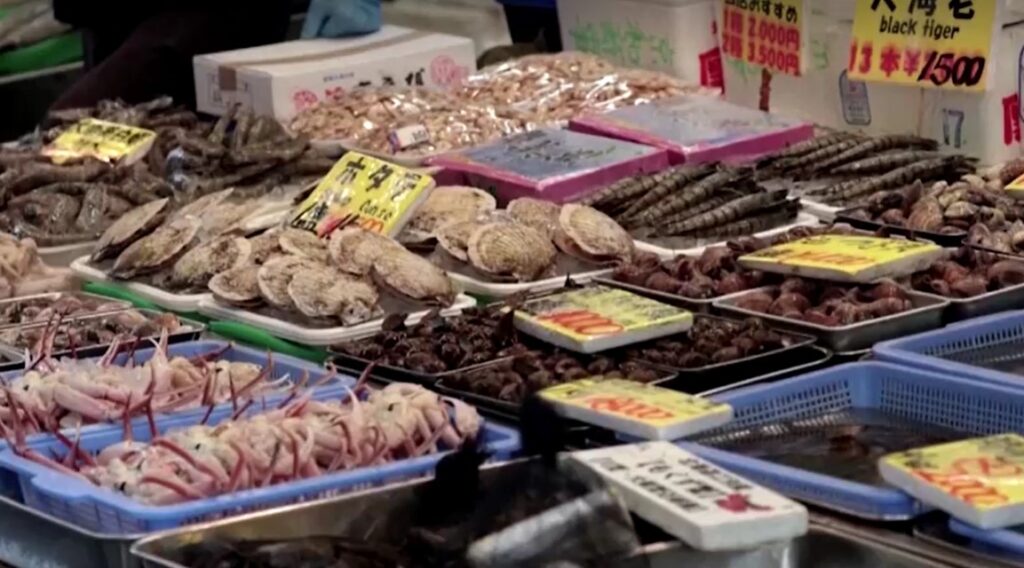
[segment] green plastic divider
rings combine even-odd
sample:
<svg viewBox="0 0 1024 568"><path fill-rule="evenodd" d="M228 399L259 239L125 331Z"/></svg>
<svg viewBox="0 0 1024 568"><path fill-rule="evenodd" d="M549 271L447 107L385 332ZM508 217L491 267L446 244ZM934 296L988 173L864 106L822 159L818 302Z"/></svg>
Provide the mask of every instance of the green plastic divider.
<svg viewBox="0 0 1024 568"><path fill-rule="evenodd" d="M208 331L223 337L253 346L289 355L316 363L323 364L327 357L327 349L298 344L276 337L265 331L242 323L217 320L208 322Z"/></svg>
<svg viewBox="0 0 1024 568"><path fill-rule="evenodd" d="M82 45L80 34L76 32L66 34L46 39L36 43L0 54L0 76L36 71L82 60L83 56Z"/></svg>
<svg viewBox="0 0 1024 568"><path fill-rule="evenodd" d="M83 291L90 293L127 301L137 308L148 309L167 312L170 311L198 322L204 323L208 323L212 320L208 316L195 312L179 312L164 308L116 284L101 282L87 282L82 285Z"/></svg>

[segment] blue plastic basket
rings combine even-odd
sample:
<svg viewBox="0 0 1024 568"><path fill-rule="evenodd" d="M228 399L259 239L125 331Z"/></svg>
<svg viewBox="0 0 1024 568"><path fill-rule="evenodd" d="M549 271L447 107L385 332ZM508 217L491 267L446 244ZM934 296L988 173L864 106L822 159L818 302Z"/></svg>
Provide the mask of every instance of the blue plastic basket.
<svg viewBox="0 0 1024 568"><path fill-rule="evenodd" d="M711 397L734 407L734 419L728 426L715 432L809 418L850 409L873 409L904 418L963 432L965 437L1024 430L1024 391L969 381L945 375L877 362L847 364L772 384L744 389ZM794 498L860 517L882 520L901 520L915 517L925 507L908 495L894 488L878 487L815 473L693 443L681 442L682 446L726 468Z"/></svg>
<svg viewBox="0 0 1024 568"><path fill-rule="evenodd" d="M17 484L27 505L90 530L107 534L134 534L172 528L264 508L320 498L425 475L432 471L443 454L436 454L398 461L380 466L367 467L171 505L155 506L139 503L121 494L100 487L23 458L8 449L0 453L0 485ZM514 430L486 422L481 433L484 448L492 454L492 459L506 460L520 449L520 437ZM94 454L106 447L122 440L122 432L105 431L82 435L79 448ZM68 449L59 442L47 440L27 444L43 455L64 455ZM167 417L158 421L156 426L159 433L195 424L196 418ZM134 440L141 441L152 439L147 424L133 426ZM216 424L231 417L232 411L228 409L213 414L208 424ZM319 391L313 394L313 399L322 400L337 397L338 393ZM257 413L262 409L252 409L247 414Z"/></svg>
<svg viewBox="0 0 1024 568"><path fill-rule="evenodd" d="M950 519L948 527L951 532L971 540L972 546L995 555L1018 559L1024 559L1024 532L1007 529L988 530L982 529L955 519Z"/></svg>
<svg viewBox="0 0 1024 568"><path fill-rule="evenodd" d="M170 359L176 356L192 357L225 349L218 359L234 362L246 362L264 365L269 361L267 352L222 341L193 341L168 346L168 355ZM324 375L327 371L315 364L297 358L273 353L272 358L273 367L271 376L275 379L287 376L291 379L297 379L308 373L311 383ZM346 385L351 386L355 384L355 379L346 375L339 375L332 381L317 388L327 393L341 393ZM81 430L82 434L107 431L115 431L120 435L122 424L99 424L85 425ZM192 418L200 417L206 414L208 407L203 407L176 411L165 416ZM134 360L140 364L151 359L156 348L138 349L133 356ZM23 375L23 370L0 373L0 380L9 381ZM27 441L54 440L53 434L43 433L29 436ZM265 397L268 404L282 400L286 393ZM127 353L121 353L115 359L115 363L125 363L129 357ZM146 416L133 419L134 424L145 424L149 420ZM74 427L62 430L67 437L74 436ZM228 402L217 406L215 410L230 408L232 403ZM8 448L8 442L0 437L0 449Z"/></svg>
<svg viewBox="0 0 1024 568"><path fill-rule="evenodd" d="M876 344L873 351L876 358L880 360L986 382L1019 388L1024 387L1024 376L985 368L944 358L951 355L993 347L1011 342L1024 344L1024 310L1016 310L973 319L953 324L941 329L909 336Z"/></svg>

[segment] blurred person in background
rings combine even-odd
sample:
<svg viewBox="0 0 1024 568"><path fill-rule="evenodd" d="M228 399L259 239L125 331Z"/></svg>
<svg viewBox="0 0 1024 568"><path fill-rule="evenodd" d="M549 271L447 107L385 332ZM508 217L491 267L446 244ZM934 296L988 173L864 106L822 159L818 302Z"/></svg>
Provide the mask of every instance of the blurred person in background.
<svg viewBox="0 0 1024 568"><path fill-rule="evenodd" d="M192 59L197 55L282 42L285 38L295 0L53 0L56 19L82 29L85 57L85 73L53 105L54 109L92 106L104 99L120 98L130 103L138 103L166 94L194 109L195 99ZM370 33L381 27L381 0L309 0L302 38L326 37L331 38Z"/></svg>

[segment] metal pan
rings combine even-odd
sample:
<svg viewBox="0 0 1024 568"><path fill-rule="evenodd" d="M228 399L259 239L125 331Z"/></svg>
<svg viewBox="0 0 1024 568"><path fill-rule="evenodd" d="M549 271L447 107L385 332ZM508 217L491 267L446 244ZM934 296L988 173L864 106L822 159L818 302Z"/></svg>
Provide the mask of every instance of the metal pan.
<svg viewBox="0 0 1024 568"><path fill-rule="evenodd" d="M88 315L96 315L110 313L130 308L130 302L78 291L79 292L56 292L11 298L0 300L0 311L13 307L18 308L23 308L34 305L48 306L62 299L71 297L78 298L86 302L94 302L95 306L104 305L110 306L109 309L104 309L88 314L81 314L74 317L84 317ZM0 331L12 328L46 322L32 321L11 321L7 322L0 322Z"/></svg>
<svg viewBox="0 0 1024 568"><path fill-rule="evenodd" d="M200 322L179 316L177 316L181 325L178 330L168 335L168 343L179 343L198 339L205 329L205 325ZM147 309L130 308L116 312L97 314L68 319L61 322L61 327L80 325L91 320L106 318L133 310L142 314L151 320L164 312ZM73 350L55 352L53 356L57 358L68 356L83 358L100 356L110 347L109 343L79 347ZM24 346L19 346L0 341L0 355L7 358L16 357L23 361ZM13 328L8 328L7 331L36 329L46 327L50 322L40 322ZM144 341L159 338L155 335L139 340Z"/></svg>
<svg viewBox="0 0 1024 568"><path fill-rule="evenodd" d="M766 290L766 288L746 292L736 297L716 302L714 307L728 313L745 317L760 317L772 323L773 327L790 330L817 337L820 344L836 352L856 351L869 348L877 342L942 327L943 312L949 304L948 300L934 296L913 291L908 291L908 296L912 302L914 308L905 312L841 327L829 327L740 308L737 304L745 295Z"/></svg>
<svg viewBox="0 0 1024 568"><path fill-rule="evenodd" d="M708 396L751 385L771 382L813 371L827 366L831 363L833 355L831 351L815 345L804 344L794 349L788 349L777 358L771 360L770 365L762 361L745 363L742 367L730 372L709 374L692 380L682 372L675 378L659 383L661 387L702 396Z"/></svg>
<svg viewBox="0 0 1024 568"><path fill-rule="evenodd" d="M667 304L687 309L695 313L702 314L711 313L714 301L730 298L745 293L746 291L729 294L706 299L697 299L655 290L641 286L618 281L608 278L595 278L592 282L630 291L642 296L657 300Z"/></svg>
<svg viewBox="0 0 1024 568"><path fill-rule="evenodd" d="M899 235L910 239L930 241L943 247L960 247L966 236L966 232L951 234L947 234L925 231L917 231L902 227L862 219L854 216L855 213L864 209L863 207L854 207L838 211L835 215L835 223L847 223L855 228L873 232L882 231L889 235Z"/></svg>

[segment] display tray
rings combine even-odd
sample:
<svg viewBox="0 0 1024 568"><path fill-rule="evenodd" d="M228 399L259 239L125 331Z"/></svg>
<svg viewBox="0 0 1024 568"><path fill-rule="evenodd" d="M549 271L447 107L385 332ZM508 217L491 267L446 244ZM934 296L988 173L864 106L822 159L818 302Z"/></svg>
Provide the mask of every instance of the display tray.
<svg viewBox="0 0 1024 568"><path fill-rule="evenodd" d="M685 308L695 313L712 313L714 302L745 294L749 290L703 299L697 299L656 290L642 286L618 281L609 277L594 278L592 282L627 290L646 297L671 305Z"/></svg>
<svg viewBox="0 0 1024 568"><path fill-rule="evenodd" d="M383 322L383 317L350 326L317 324L287 314L279 313L275 314L268 310L256 311L228 306L217 301L211 296L200 301L198 311L207 316L247 324L267 331L273 335L302 344L324 346L370 336L379 331ZM452 315L477 304L473 298L465 294L459 294L452 305L442 310L440 315ZM430 309L422 309L409 315L406 324L413 325L429 313Z"/></svg>
<svg viewBox="0 0 1024 568"><path fill-rule="evenodd" d="M86 326L95 321L102 321L117 317L120 313L133 311L141 313L151 322L164 312L146 309L129 308L118 312L111 312L65 319L60 322L60 329L74 328ZM11 343L5 335L23 331L42 331L48 326L48 322L39 322L0 331L0 355L6 358L20 357L26 350L32 347ZM199 339L206 327L203 323L180 316L175 316L180 323L180 328L168 334L168 344L176 344ZM66 357L85 358L100 356L110 348L110 342L79 346L55 351L51 356L58 359ZM148 346L159 339L160 333L138 337L126 336L122 338L122 349L131 349L133 342L136 347Z"/></svg>
<svg viewBox="0 0 1024 568"><path fill-rule="evenodd" d="M935 296L914 291L906 292L914 307L910 310L889 316L874 319L847 326L829 327L741 308L737 304L745 295L764 290L764 288L745 292L727 299L716 301L713 306L729 315L744 317L759 317L771 322L774 327L815 336L821 344L836 352L856 351L869 348L877 342L941 327L943 312L949 304L948 300Z"/></svg>
<svg viewBox="0 0 1024 568"><path fill-rule="evenodd" d="M85 255L74 260L70 266L73 273L87 281L114 283L119 285L143 298L169 310L183 312L192 312L197 310L201 300L213 297L209 292L189 294L173 293L152 285L140 282L117 280L109 277L104 270L91 263L89 256Z"/></svg>
<svg viewBox="0 0 1024 568"><path fill-rule="evenodd" d="M504 298L515 294L548 292L565 286L567 279L579 284L585 284L595 278L609 274L614 269L580 261L560 252L557 255L555 276L527 282L517 282L497 281L446 253L436 250L427 257L447 272L449 276L461 290L467 293L492 298Z"/></svg>
<svg viewBox="0 0 1024 568"><path fill-rule="evenodd" d="M643 251L653 253L663 258L671 258L681 254L692 255L699 255L707 248L725 244L729 239L711 242L702 245L686 248L675 248L635 239L636 249ZM819 219L807 213L801 211L793 221L787 224L768 230L756 233L750 236L765 238L784 233L796 227L805 226L811 226L819 224Z"/></svg>
<svg viewBox="0 0 1024 568"><path fill-rule="evenodd" d="M903 227L866 220L853 216L854 213L863 209L863 206L839 210L835 215L834 222L848 224L852 227L876 233L883 230L886 234L903 236L910 239L930 241L943 247L959 247L966 236L966 232L947 234L925 231L917 231Z"/></svg>
<svg viewBox="0 0 1024 568"><path fill-rule="evenodd" d="M783 351L768 360L754 359L745 361L725 373L712 374L704 371L697 377L691 377L681 371L676 377L657 383L661 387L696 395L709 396L753 385L768 383L826 367L834 360L832 352L819 346L803 344Z"/></svg>

